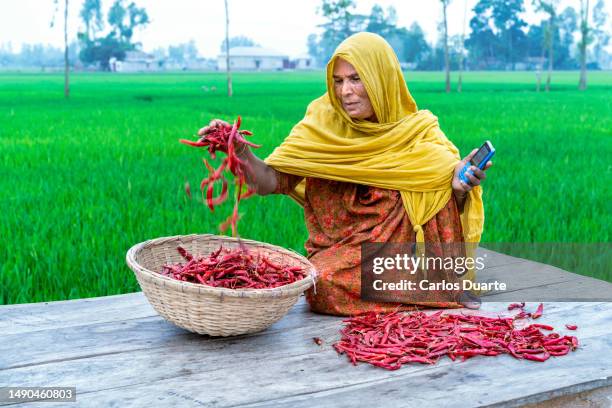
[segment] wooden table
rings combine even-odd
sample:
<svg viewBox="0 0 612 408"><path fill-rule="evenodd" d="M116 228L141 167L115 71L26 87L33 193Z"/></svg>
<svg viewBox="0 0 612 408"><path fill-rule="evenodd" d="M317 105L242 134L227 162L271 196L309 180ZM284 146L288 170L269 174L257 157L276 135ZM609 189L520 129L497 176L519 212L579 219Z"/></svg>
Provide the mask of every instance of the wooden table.
<svg viewBox="0 0 612 408"><path fill-rule="evenodd" d="M0 306L0 386L76 386L77 402L62 405L92 407L157 407L161 406L250 407L371 407L517 406L549 400L574 406L580 398L612 401L612 302L547 302L540 322L552 325L559 331L566 332L564 323L577 323L581 346L576 352L541 363L520 360L504 355L492 358L478 357L462 362L453 362L445 358L433 366L411 365L396 371L387 371L365 364L352 367L344 355L338 355L330 345L337 339L342 318L310 313L303 297L287 315L264 332L230 338L211 338L190 333L168 323L156 314L141 293L68 301L6 306ZM612 284L574 274L549 266L488 251L489 262L484 278L510 274L530 274L521 289L526 295L535 290L566 291L568 297L575 288L609 295ZM488 294L479 313L503 312L507 304L502 295ZM27 406L57 406L63 404L44 402ZM311 339L316 336L324 340L323 346L318 346ZM535 278L547 276L545 285Z"/></svg>

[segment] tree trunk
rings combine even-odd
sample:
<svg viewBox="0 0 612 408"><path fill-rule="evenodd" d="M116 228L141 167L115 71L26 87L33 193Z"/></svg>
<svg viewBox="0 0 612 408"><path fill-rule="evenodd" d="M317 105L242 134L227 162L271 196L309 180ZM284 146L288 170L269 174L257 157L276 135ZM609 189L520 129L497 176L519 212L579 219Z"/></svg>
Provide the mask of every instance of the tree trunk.
<svg viewBox="0 0 612 408"><path fill-rule="evenodd" d="M233 95L232 84L231 72L230 65L230 54L229 31L229 15L228 4L227 0L225 0L226 22L226 61L227 83L227 87L228 97L231 97Z"/></svg>
<svg viewBox="0 0 612 408"><path fill-rule="evenodd" d="M554 34L555 26L554 15L551 15L550 17L548 30L549 29L548 57L548 70L547 79L545 87L545 91L549 93L550 89L551 79L554 61Z"/></svg>
<svg viewBox="0 0 612 408"><path fill-rule="evenodd" d="M536 92L541 92L541 79L542 73L544 66L544 62L548 45L548 28L549 22L544 22L545 28L543 33L542 42L542 49L541 56L536 75L537 75L537 81Z"/></svg>
<svg viewBox="0 0 612 408"><path fill-rule="evenodd" d="M68 99L70 94L69 77L69 64L68 51L69 53L68 44L67 24L68 12L68 0L65 0L64 24L64 31L65 51L64 55L65 69L65 75L64 94L66 99Z"/></svg>
<svg viewBox="0 0 612 408"><path fill-rule="evenodd" d="M447 15L446 11L447 5L447 0L442 0L443 8L443 12L444 34L444 50L446 81L446 85L445 87L446 93L450 93L450 69L449 58L448 43L447 20Z"/></svg>
<svg viewBox="0 0 612 408"><path fill-rule="evenodd" d="M457 88L457 92L460 93L462 92L462 72L464 68L464 60L465 28L466 24L467 6L467 0L465 0L464 5L463 28L461 40L461 51L459 65L459 71Z"/></svg>
<svg viewBox="0 0 612 408"><path fill-rule="evenodd" d="M581 32L582 36L581 41L579 45L580 53L580 62L581 68L579 86L579 90L586 90L587 86L586 56L586 51L588 36L588 18L589 0L586 0L586 6L585 8L584 2L585 0L581 0L580 8L581 22Z"/></svg>

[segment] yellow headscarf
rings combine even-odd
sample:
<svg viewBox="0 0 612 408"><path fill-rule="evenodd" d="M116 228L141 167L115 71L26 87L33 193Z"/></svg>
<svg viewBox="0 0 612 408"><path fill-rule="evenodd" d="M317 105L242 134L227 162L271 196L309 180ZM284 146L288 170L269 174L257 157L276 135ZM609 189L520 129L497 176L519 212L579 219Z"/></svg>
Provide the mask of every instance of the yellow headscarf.
<svg viewBox="0 0 612 408"><path fill-rule="evenodd" d="M313 177L361 184L399 191L409 218L413 226L418 244L424 242L423 225L445 206L452 194L451 182L454 168L460 160L459 151L446 137L439 127L437 117L427 110L419 110L407 87L397 58L391 46L379 35L363 32L351 36L340 44L327 65L327 93L310 103L304 117L292 130L289 136L264 160L267 164L281 172L307 177ZM371 101L378 123L351 119L342 107L334 92L333 73L336 57L341 57L355 67ZM480 187L476 186L469 192L461 219L465 242L479 242L484 222L484 212ZM290 195L300 204L304 204L304 180Z"/></svg>

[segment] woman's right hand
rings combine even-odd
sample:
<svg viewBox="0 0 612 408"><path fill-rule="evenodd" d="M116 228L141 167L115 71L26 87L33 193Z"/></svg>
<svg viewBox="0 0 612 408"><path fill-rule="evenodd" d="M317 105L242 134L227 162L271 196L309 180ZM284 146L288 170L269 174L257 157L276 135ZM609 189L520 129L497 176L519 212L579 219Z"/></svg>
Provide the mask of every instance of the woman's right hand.
<svg viewBox="0 0 612 408"><path fill-rule="evenodd" d="M277 181L276 176L276 171L271 167L267 166L265 162L256 157L250 149L248 145L242 145L240 148L238 143L236 148L236 153L241 160L247 164L247 170L246 175L249 186L256 188L257 194L264 195L269 194L275 190ZM201 140L218 127L231 127L230 124L220 119L213 119L209 124L198 131ZM221 150L226 153L225 149Z"/></svg>
<svg viewBox="0 0 612 408"><path fill-rule="evenodd" d="M199 141L204 141L208 134L220 128L225 128L230 129L233 127L229 123L220 119L214 119L210 121L209 125L202 128L198 131ZM234 141L234 146L236 153L240 156L244 155L245 151L248 147L237 141ZM224 147L220 147L217 149L227 154L227 149Z"/></svg>
<svg viewBox="0 0 612 408"><path fill-rule="evenodd" d="M220 119L214 119L210 121L209 125L202 128L198 131L198 136L201 136L200 140L204 139L210 132L219 127L224 127L231 126L226 122Z"/></svg>

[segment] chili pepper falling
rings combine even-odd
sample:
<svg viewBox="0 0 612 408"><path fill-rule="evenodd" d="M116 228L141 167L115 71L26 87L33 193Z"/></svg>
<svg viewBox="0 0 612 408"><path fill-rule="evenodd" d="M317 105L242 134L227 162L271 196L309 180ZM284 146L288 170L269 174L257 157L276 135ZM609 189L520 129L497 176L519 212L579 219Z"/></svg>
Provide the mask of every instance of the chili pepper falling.
<svg viewBox="0 0 612 408"><path fill-rule="evenodd" d="M478 355L493 356L501 354L509 354L516 358L542 362L553 356L561 356L578 347L578 339L573 336L563 336L554 332L546 334L540 330L552 331L554 327L538 324L532 324L520 329L514 327L514 317L500 317L494 318L476 315L448 314L443 315L441 311L428 315L423 312L378 314L371 312L344 320L347 325L341 329L341 339L332 346L341 354L345 353L352 364L356 365L357 361L366 362L379 367L391 370L399 369L402 364L413 362L425 364L434 364L445 354L452 360L461 357L462 361Z"/></svg>
<svg viewBox="0 0 612 408"><path fill-rule="evenodd" d="M232 126L218 123L200 140L195 141L180 139L179 142L195 147L207 147L211 158L215 160L217 151L225 152L227 156L216 170L204 158L203 162L209 173L207 178L203 179L200 185L202 196L212 212L214 207L224 202L228 196L228 182L222 175L223 170L227 169L234 174L236 182L236 199L232 215L219 225L222 233L231 225L232 235L237 236L237 225L239 218L238 210L240 201L253 195L256 191L250 188L243 192L243 186L247 183L246 174L248 164L240 160L235 151L235 143L246 145L257 148L262 147L246 140L245 136L253 135L249 130L239 130L241 123L241 118L240 115ZM221 180L222 190L218 197L213 197L214 187L216 180ZM186 190L191 197L190 190ZM204 198L204 191L207 192Z"/></svg>
<svg viewBox="0 0 612 408"><path fill-rule="evenodd" d="M258 289L273 288L295 282L306 277L303 267L278 265L270 260L265 256L252 251L247 252L240 248L230 249L219 248L208 256L196 258L182 247L178 246L177 251L188 262L184 264L167 264L163 266L161 274L178 280L218 287L237 289Z"/></svg>

